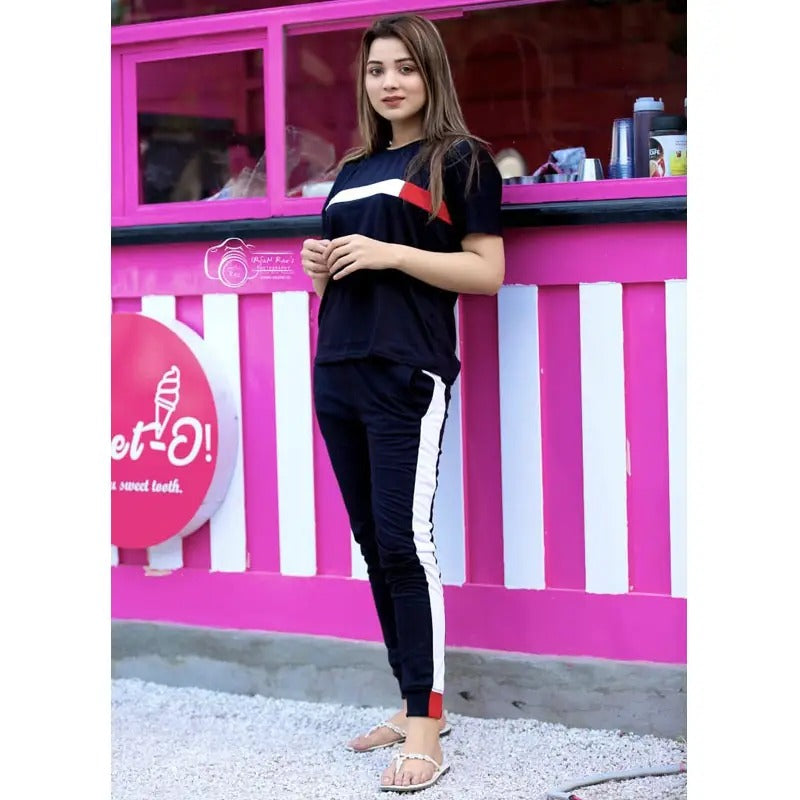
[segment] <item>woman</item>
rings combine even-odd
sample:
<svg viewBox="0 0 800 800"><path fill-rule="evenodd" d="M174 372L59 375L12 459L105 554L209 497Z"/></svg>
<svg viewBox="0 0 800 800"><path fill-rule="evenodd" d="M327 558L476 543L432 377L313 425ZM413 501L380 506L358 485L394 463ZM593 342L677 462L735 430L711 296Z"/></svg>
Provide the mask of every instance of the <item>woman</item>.
<svg viewBox="0 0 800 800"><path fill-rule="evenodd" d="M438 736L448 730L443 709L444 675L444 609L441 576L435 553L432 518L442 436L451 387L458 373L454 308L458 293L496 294L504 280L504 254L500 222L501 177L482 141L469 134L458 102L444 46L435 25L420 16L400 15L378 19L362 36L357 100L362 147L345 157L322 214L323 240L305 240L301 260L321 300L313 395L318 421L358 544L365 560L390 664L403 698L403 710L348 745L357 753L402 742L402 748L382 775L381 790L412 791L432 785L447 771Z"/></svg>

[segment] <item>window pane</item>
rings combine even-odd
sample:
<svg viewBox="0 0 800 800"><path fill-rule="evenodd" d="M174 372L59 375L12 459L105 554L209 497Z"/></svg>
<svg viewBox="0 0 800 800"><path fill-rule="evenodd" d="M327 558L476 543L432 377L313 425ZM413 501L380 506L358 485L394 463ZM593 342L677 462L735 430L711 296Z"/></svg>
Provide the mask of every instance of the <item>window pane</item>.
<svg viewBox="0 0 800 800"><path fill-rule="evenodd" d="M632 116L634 99L641 96L663 97L666 113L683 114L686 91L686 0L559 0L471 12L466 8L462 16L435 20L445 43L464 116L471 132L489 141L496 153L512 147L523 157L527 175L546 162L551 151L584 146L587 156L608 163L613 119ZM358 30L292 35L287 38L287 124L314 136L314 154L289 156L287 190L289 194L323 193L326 185L312 186L332 176L323 167L332 151L334 163L358 141L355 102L356 57L363 27Z"/></svg>
<svg viewBox="0 0 800 800"><path fill-rule="evenodd" d="M139 203L163 203L265 196L263 50L249 50L203 56L140 63L137 68L139 159L140 172Z"/></svg>
<svg viewBox="0 0 800 800"><path fill-rule="evenodd" d="M111 10L112 26L203 16L241 11L257 10L285 5L300 5L310 2L317 2L321 0L111 0Z"/></svg>
<svg viewBox="0 0 800 800"><path fill-rule="evenodd" d="M564 0L470 14L463 20L445 20L440 23L465 117L471 130L491 142L496 151L513 147L522 154L530 175L555 150L584 146L587 156L608 163L613 119L632 116L635 98L643 96L663 97L666 113L683 114L686 91L686 8L684 0Z"/></svg>
<svg viewBox="0 0 800 800"><path fill-rule="evenodd" d="M332 171L346 150L359 144L355 92L358 50L363 28L290 36L286 40L287 195L327 194L326 180L333 178Z"/></svg>

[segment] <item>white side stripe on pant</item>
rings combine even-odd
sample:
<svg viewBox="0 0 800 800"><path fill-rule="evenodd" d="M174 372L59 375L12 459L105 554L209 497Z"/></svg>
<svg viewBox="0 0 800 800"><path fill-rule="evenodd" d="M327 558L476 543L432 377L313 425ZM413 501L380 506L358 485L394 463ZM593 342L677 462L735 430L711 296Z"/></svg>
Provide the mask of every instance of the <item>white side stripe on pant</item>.
<svg viewBox="0 0 800 800"><path fill-rule="evenodd" d="M428 588L432 619L433 679L432 691L444 693L444 659L445 625L443 590L440 570L436 558L432 532L432 507L436 486L436 474L440 439L445 413L445 385L441 378L429 372L424 371L435 383L430 405L420 424L420 440L414 488L412 522L416 552L425 572Z"/></svg>

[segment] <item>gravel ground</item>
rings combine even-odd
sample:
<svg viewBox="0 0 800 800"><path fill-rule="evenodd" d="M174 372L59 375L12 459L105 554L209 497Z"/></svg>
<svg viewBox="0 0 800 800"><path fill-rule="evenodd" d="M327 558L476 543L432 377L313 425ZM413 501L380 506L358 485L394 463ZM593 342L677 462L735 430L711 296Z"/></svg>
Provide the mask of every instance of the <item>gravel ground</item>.
<svg viewBox="0 0 800 800"><path fill-rule="evenodd" d="M577 790L580 800L640 800L654 798L661 800L685 800L687 796L687 781L685 772L683 775L644 778L620 782L613 782Z"/></svg>
<svg viewBox="0 0 800 800"><path fill-rule="evenodd" d="M377 791L380 774L397 748L356 755L343 748L342 743L392 714L397 709L364 708L228 694L198 689L170 687L120 678L112 682L112 800L352 800L370 798L389 800L402 795ZM417 796L429 800L544 800L547 790L589 774L675 764L686 759L685 744L673 740L608 731L578 729L532 720L479 719L452 714L453 733L443 740L443 750L452 770L434 787ZM579 790L580 800L686 800L686 774L599 785Z"/></svg>

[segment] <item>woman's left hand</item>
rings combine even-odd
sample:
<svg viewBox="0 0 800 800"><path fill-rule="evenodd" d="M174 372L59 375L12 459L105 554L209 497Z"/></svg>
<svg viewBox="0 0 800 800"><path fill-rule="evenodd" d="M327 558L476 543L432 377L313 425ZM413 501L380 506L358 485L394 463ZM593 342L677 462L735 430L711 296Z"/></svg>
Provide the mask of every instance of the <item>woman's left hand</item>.
<svg viewBox="0 0 800 800"><path fill-rule="evenodd" d="M333 239L325 250L324 257L334 281L361 269L369 269L380 270L394 267L394 257L396 245L383 242L358 234L354 234Z"/></svg>

